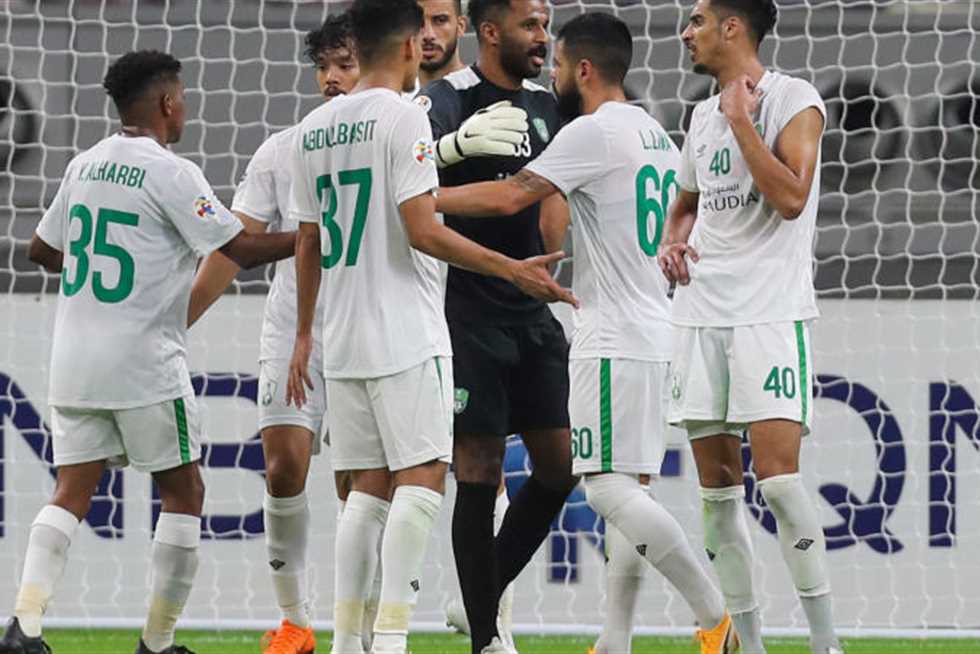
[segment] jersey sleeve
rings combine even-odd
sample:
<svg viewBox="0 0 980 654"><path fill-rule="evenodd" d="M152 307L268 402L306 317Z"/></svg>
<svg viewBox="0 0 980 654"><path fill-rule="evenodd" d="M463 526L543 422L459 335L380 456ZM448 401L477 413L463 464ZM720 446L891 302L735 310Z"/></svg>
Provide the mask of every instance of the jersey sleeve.
<svg viewBox="0 0 980 654"><path fill-rule="evenodd" d="M321 219L320 210L320 202L314 186L314 182L306 168L304 154L302 137L303 133L301 126L288 146L288 156L291 184L289 204L289 213L291 218L300 222L315 223L319 224Z"/></svg>
<svg viewBox="0 0 980 654"><path fill-rule="evenodd" d="M190 248L201 257L205 256L225 245L243 230L243 225L217 198L202 172L198 167L190 162L184 162L166 191L166 198L162 203L167 216Z"/></svg>
<svg viewBox="0 0 980 654"><path fill-rule="evenodd" d="M560 131L546 148L537 158L526 165L526 169L546 179L557 187L566 196L573 191L589 182L608 173L611 167L608 158L608 144L602 129L592 116L584 116L576 119Z"/></svg>
<svg viewBox="0 0 980 654"><path fill-rule="evenodd" d="M439 184L434 152L432 132L424 112L416 106L409 105L404 107L402 115L395 123L390 137L388 154L389 168L387 177L392 185L391 193L397 206L412 198L435 190Z"/></svg>
<svg viewBox="0 0 980 654"><path fill-rule="evenodd" d="M426 86L413 101L426 112L431 128L433 140L438 140L444 135L457 131L462 120L461 111L461 103L459 95L450 83L444 80L439 80Z"/></svg>
<svg viewBox="0 0 980 654"><path fill-rule="evenodd" d="M782 95L776 119L777 134L781 132L797 114L810 107L816 108L823 118L826 128L826 110L823 100L813 85L804 80L794 78L787 85Z"/></svg>
<svg viewBox="0 0 980 654"><path fill-rule="evenodd" d="M695 121L697 117L696 110L692 117L691 124L685 137L683 146L680 155L680 165L677 175L677 181L680 187L684 190L693 193L699 193L696 163L693 150L694 150L692 134L693 134Z"/></svg>
<svg viewBox="0 0 980 654"><path fill-rule="evenodd" d="M273 223L278 218L278 207L275 181L277 144L274 136L260 145L246 168L245 172L236 189L231 208L232 212L239 212L264 223Z"/></svg>
<svg viewBox="0 0 980 654"><path fill-rule="evenodd" d="M65 173L63 180L54 198L42 217L35 231L36 235L49 246L60 251L64 251L64 225L68 213L67 200L68 192L67 187L73 177L70 165Z"/></svg>

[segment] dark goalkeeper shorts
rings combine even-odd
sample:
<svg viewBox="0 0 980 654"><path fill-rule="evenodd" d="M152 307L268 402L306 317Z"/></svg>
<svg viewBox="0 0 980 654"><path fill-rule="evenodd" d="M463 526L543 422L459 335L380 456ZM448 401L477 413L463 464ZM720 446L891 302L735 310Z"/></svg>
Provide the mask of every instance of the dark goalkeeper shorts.
<svg viewBox="0 0 980 654"><path fill-rule="evenodd" d="M453 349L455 434L486 436L502 436L534 430L569 427L568 402L569 385L568 368L569 346L561 325L555 318L540 323L514 326L488 326L454 322L449 323Z"/></svg>

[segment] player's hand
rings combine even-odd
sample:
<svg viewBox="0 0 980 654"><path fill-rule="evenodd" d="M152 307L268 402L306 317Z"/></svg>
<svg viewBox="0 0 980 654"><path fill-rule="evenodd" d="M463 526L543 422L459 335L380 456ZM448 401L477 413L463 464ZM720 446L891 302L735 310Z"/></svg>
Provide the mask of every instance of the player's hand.
<svg viewBox="0 0 980 654"><path fill-rule="evenodd" d="M578 309L579 303L570 290L560 286L550 273L549 267L566 257L564 252L559 251L554 253L532 257L519 261L515 261L511 281L526 294L539 300L547 302L565 302Z"/></svg>
<svg viewBox="0 0 980 654"><path fill-rule="evenodd" d="M286 405L294 404L298 408L302 408L306 401L306 388L313 389L313 384L309 374L309 360L312 350L312 335L297 335L292 357L290 362L286 393Z"/></svg>
<svg viewBox="0 0 980 654"><path fill-rule="evenodd" d="M657 259L664 274L669 281L683 286L690 284L690 276L686 259L690 258L696 264L699 260L699 256L696 250L686 243L675 243L662 247Z"/></svg>
<svg viewBox="0 0 980 654"><path fill-rule="evenodd" d="M720 108L722 112L730 122L740 118L747 118L751 120L757 110L761 96L761 91L752 81L748 75L743 74L726 84L720 95Z"/></svg>
<svg viewBox="0 0 980 654"><path fill-rule="evenodd" d="M505 99L479 110L462 123L456 132L443 136L436 145L436 157L438 166L442 168L452 165L466 158L477 156L516 156L527 135L529 129L526 110L513 106Z"/></svg>

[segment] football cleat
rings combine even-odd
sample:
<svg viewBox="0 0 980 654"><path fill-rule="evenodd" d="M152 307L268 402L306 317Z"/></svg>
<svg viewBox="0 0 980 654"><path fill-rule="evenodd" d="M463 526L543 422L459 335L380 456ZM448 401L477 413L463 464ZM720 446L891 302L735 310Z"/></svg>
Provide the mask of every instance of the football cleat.
<svg viewBox="0 0 980 654"><path fill-rule="evenodd" d="M452 599L445 605L444 610L446 618L446 626L461 634L470 635L470 629L464 606L460 599L457 597Z"/></svg>
<svg viewBox="0 0 980 654"><path fill-rule="evenodd" d="M724 618L717 626L710 630L698 630L695 638L700 644L701 654L734 654L739 649L739 641L730 617L726 611Z"/></svg>
<svg viewBox="0 0 980 654"><path fill-rule="evenodd" d="M50 646L40 636L35 638L27 637L21 629L19 621L16 617L12 617L8 622L5 632L0 642L0 654L52 654Z"/></svg>
<svg viewBox="0 0 980 654"><path fill-rule="evenodd" d="M314 654L316 645L315 638L312 627L302 628L283 618L280 628L266 632L261 641L262 654Z"/></svg>
<svg viewBox="0 0 980 654"><path fill-rule="evenodd" d="M140 640L135 654L195 654L193 651L182 645L172 645L158 652L154 652L146 646L142 639Z"/></svg>

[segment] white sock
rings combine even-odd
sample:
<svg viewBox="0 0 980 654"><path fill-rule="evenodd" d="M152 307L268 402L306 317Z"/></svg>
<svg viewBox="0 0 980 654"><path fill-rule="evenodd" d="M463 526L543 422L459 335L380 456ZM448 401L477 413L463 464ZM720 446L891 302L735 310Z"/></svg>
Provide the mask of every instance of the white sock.
<svg viewBox="0 0 980 654"><path fill-rule="evenodd" d="M588 502L609 522L619 529L640 554L671 582L687 602L701 626L710 630L724 619L724 603L720 594L711 583L706 573L699 563L681 527L674 517L640 487L639 483L634 477L619 473L605 473L586 477L585 484Z"/></svg>
<svg viewBox="0 0 980 654"><path fill-rule="evenodd" d="M305 491L293 497L273 497L266 492L263 507L267 550L274 591L283 617L298 627L307 628L310 622L306 564L310 519L309 503Z"/></svg>
<svg viewBox="0 0 980 654"><path fill-rule="evenodd" d="M152 572L150 606L142 636L143 642L152 652L159 652L173 645L175 627L189 596L198 566L198 549L200 541L200 517L190 515L164 512L160 514L154 535L151 558Z"/></svg>
<svg viewBox="0 0 980 654"><path fill-rule="evenodd" d="M513 648L514 644L512 630L514 594L514 586L513 582L504 589L499 602L498 613L498 630L503 642ZM506 488L503 492L498 494L494 505L494 530L495 536L499 531L510 503Z"/></svg>
<svg viewBox="0 0 980 654"><path fill-rule="evenodd" d="M744 485L722 488L701 488L705 541L706 550L717 574L723 595L741 641L743 654L760 654L765 652L761 637L761 626L752 578L753 550L743 509Z"/></svg>
<svg viewBox="0 0 980 654"><path fill-rule="evenodd" d="M382 557L384 573L378 615L375 625L374 651L378 653L405 653L407 646L407 637L409 621L420 590L422 566L430 533L440 508L443 497L440 493L424 487L407 485L396 488L392 501L382 547Z"/></svg>
<svg viewBox="0 0 980 654"><path fill-rule="evenodd" d="M338 526L335 554L335 593L334 616L335 627L332 653L337 654L359 654L363 651L362 634L365 601L378 564L376 543L384 531L389 509L389 502L363 492L352 491L349 495Z"/></svg>
<svg viewBox="0 0 980 654"><path fill-rule="evenodd" d="M626 538L612 523L607 521L605 527L606 585L606 613L601 633L596 643L595 648L597 654L629 654L631 649L636 603L641 584L649 564Z"/></svg>
<svg viewBox="0 0 980 654"><path fill-rule="evenodd" d="M810 623L811 641L815 651L824 651L829 647L839 647L833 626L829 578L826 567L826 549L823 531L815 512L812 502L803 485L799 473L776 476L761 480L758 484L766 503L776 519L781 550L789 571Z"/></svg>
<svg viewBox="0 0 980 654"><path fill-rule="evenodd" d="M22 630L26 636L34 638L41 635L41 617L66 566L68 549L80 521L70 512L60 507L49 504L42 508L32 524L22 572L21 582L16 599L14 614L18 619Z"/></svg>
<svg viewBox="0 0 980 654"><path fill-rule="evenodd" d="M374 624L377 618L383 578L382 555L383 532L378 534L376 543L374 544L377 560L376 570L365 605L364 616L362 623L362 642L365 652L370 652L373 644L374 632Z"/></svg>

